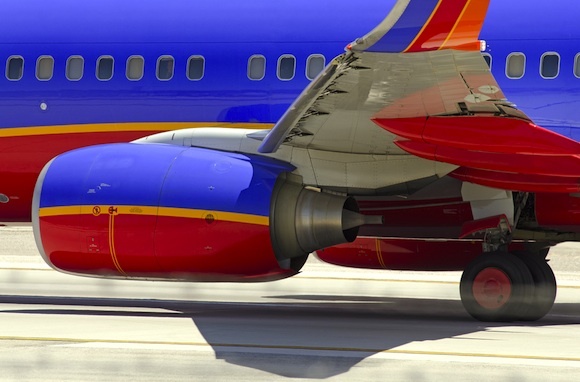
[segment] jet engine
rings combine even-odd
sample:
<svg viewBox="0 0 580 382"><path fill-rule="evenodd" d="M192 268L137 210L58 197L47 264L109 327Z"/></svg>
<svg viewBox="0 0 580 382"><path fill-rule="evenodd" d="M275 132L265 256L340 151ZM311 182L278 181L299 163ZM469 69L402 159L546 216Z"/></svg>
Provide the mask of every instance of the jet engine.
<svg viewBox="0 0 580 382"><path fill-rule="evenodd" d="M60 155L46 165L38 179L33 200L33 224L37 245L45 261L55 269L69 273L109 277L207 281L262 281L288 277L298 272L311 251L356 239L359 225L368 224L370 220L359 214L356 202L350 197L325 193L305 187L290 174L295 169L292 165L271 158L196 148L186 148L169 145L128 143L88 147Z"/></svg>

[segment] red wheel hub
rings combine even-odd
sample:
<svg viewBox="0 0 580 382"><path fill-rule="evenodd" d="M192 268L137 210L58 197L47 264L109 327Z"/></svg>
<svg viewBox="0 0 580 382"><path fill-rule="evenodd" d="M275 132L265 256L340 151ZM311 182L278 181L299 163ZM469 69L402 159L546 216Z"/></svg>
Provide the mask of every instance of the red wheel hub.
<svg viewBox="0 0 580 382"><path fill-rule="evenodd" d="M492 310L498 309L505 305L509 301L512 291L512 283L507 274L500 269L491 267L482 270L478 273L474 280L472 289L474 297L478 304L484 308Z"/></svg>

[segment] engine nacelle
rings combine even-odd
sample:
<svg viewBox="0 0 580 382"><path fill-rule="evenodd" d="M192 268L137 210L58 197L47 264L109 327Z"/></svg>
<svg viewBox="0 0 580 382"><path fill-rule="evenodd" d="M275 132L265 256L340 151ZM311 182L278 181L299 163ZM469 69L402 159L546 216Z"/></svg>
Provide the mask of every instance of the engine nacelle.
<svg viewBox="0 0 580 382"><path fill-rule="evenodd" d="M69 152L55 158L42 171L36 186L33 204L33 222L36 241L44 260L56 269L70 273L111 277L219 281L261 281L291 276L298 271L311 251L355 239L359 224L369 223L357 213L356 202L348 197L316 192L288 180L287 174L295 169L292 165L268 158L204 149L152 144L115 144L90 147Z"/></svg>
<svg viewBox="0 0 580 382"><path fill-rule="evenodd" d="M324 262L336 265L356 268L423 271L454 271L463 270L472 261L482 253L482 240L459 240L404 238L374 238L361 236L353 242L339 245L321 250L316 252L317 257ZM509 247L510 251L522 251L526 249L525 243L520 241L513 241Z"/></svg>

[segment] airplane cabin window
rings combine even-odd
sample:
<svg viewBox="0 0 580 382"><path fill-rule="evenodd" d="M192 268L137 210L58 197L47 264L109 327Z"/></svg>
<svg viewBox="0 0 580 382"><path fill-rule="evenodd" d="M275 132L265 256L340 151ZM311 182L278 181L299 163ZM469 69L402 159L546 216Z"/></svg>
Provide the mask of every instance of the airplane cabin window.
<svg viewBox="0 0 580 382"><path fill-rule="evenodd" d="M542 55L541 61L540 72L542 77L546 79L552 79L557 77L559 73L560 65L560 56L556 53L549 52L551 53L546 53Z"/></svg>
<svg viewBox="0 0 580 382"><path fill-rule="evenodd" d="M109 56L103 56L98 59L97 64L96 75L99 80L104 81L110 80L113 76L114 68L114 61L113 57Z"/></svg>
<svg viewBox="0 0 580 382"><path fill-rule="evenodd" d="M126 72L126 77L130 80L137 81L143 78L144 72L144 58L140 56L131 56L127 61Z"/></svg>
<svg viewBox="0 0 580 382"><path fill-rule="evenodd" d="M278 63L278 67L277 74L279 79L286 81L291 80L294 78L296 67L296 60L294 56L290 55L284 55L279 58Z"/></svg>
<svg viewBox="0 0 580 382"><path fill-rule="evenodd" d="M67 79L72 81L76 81L80 80L83 76L84 68L84 58L80 56L72 56L67 60L66 71L66 75Z"/></svg>
<svg viewBox="0 0 580 382"><path fill-rule="evenodd" d="M49 56L42 56L37 59L36 74L37 79L43 81L47 81L51 79L53 75L54 71L54 61L53 57Z"/></svg>
<svg viewBox="0 0 580 382"><path fill-rule="evenodd" d="M489 68L490 69L491 69L492 63L492 58L490 54L484 53L482 55L487 64Z"/></svg>
<svg viewBox="0 0 580 382"><path fill-rule="evenodd" d="M24 59L19 56L13 56L8 58L6 69L6 77L12 81L16 81L20 80L23 76Z"/></svg>
<svg viewBox="0 0 580 382"><path fill-rule="evenodd" d="M161 56L157 62L157 79L164 81L170 80L173 76L175 63L173 56Z"/></svg>
<svg viewBox="0 0 580 382"><path fill-rule="evenodd" d="M261 55L255 55L251 56L248 62L248 70L247 75L249 79L257 81L261 80L265 77L266 61L265 57Z"/></svg>
<svg viewBox="0 0 580 382"><path fill-rule="evenodd" d="M575 56L574 69L574 75L579 78L580 78L580 53L579 53Z"/></svg>
<svg viewBox="0 0 580 382"><path fill-rule="evenodd" d="M197 81L202 79L204 75L205 59L201 56L191 56L188 61L187 72L187 76L189 80Z"/></svg>
<svg viewBox="0 0 580 382"><path fill-rule="evenodd" d="M312 80L318 76L318 74L322 72L325 66L325 57L319 54L315 54L308 57L307 61L306 76L308 79Z"/></svg>
<svg viewBox="0 0 580 382"><path fill-rule="evenodd" d="M523 77L525 72L525 55L522 53L512 53L507 57L506 72L507 77L511 79L518 79Z"/></svg>

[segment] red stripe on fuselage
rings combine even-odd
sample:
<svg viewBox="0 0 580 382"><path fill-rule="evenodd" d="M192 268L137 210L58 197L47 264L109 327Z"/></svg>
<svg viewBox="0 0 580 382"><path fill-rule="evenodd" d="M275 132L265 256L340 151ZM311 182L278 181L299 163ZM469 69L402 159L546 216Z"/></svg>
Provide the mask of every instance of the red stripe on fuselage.
<svg viewBox="0 0 580 382"><path fill-rule="evenodd" d="M77 148L91 145L120 142L127 142L159 132L161 131L128 131L60 134L7 137L0 138L0 193L10 197L9 203L0 203L0 222L31 222L31 207L33 190L38 176L45 164L57 155Z"/></svg>

